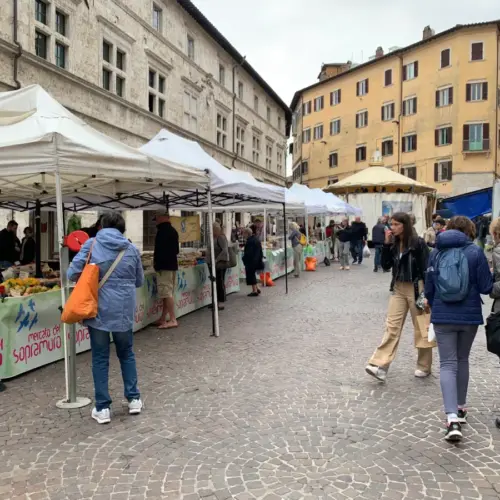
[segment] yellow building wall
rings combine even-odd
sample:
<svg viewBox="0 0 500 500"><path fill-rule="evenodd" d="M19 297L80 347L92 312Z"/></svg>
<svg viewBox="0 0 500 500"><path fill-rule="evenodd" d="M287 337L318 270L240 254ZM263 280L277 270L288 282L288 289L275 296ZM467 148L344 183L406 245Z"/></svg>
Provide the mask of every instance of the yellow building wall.
<svg viewBox="0 0 500 500"><path fill-rule="evenodd" d="M456 174L494 173L495 167L497 136L497 114L496 97L498 76L497 63L498 40L496 28L492 26L458 31L448 36L438 38L405 54L402 59L396 56L383 59L378 62L303 92L302 102L311 101L312 113L302 118L303 128L311 128L311 143L302 145L302 149L294 157L294 161L301 153L302 161L308 161L309 173L302 179L311 187L324 187L334 175L340 179L368 166L370 158L385 138L394 138L394 154L384 158L384 165L396 170L398 162L399 136L411 132L417 132L417 152L401 153L400 166L417 166L417 180L436 187L439 194L451 194ZM488 122L490 126L490 153L463 154L463 125L469 122ZM400 131L397 123L381 121L381 105L395 101L395 121L400 120L401 100L412 95L417 95L417 115L401 117ZM488 81L488 100L484 102L466 102L466 84L474 80ZM434 182L434 163L442 159L453 159L453 178L451 182L439 183ZM453 143L449 146L435 147L435 129L443 125L453 126ZM437 109L435 102L437 88L453 85L453 105ZM402 83L402 65L415 61L419 61L419 73L417 78ZM471 43L480 41L484 43L484 60L470 62ZM356 112L368 109L368 127L359 129L355 128ZM356 83L369 77L369 94L361 97L356 97ZM367 144L367 161L356 163L355 158L356 145ZM440 69L441 50L451 48L451 67ZM341 118L341 133L335 136L329 134L330 120ZM342 88L342 103L330 107L330 92ZM324 135L322 140L313 140L313 126L323 123ZM331 169L328 162L329 152L338 151L339 166ZM314 112L314 98L323 95L325 104L322 111ZM393 84L388 87L384 86L385 69L393 69Z"/></svg>

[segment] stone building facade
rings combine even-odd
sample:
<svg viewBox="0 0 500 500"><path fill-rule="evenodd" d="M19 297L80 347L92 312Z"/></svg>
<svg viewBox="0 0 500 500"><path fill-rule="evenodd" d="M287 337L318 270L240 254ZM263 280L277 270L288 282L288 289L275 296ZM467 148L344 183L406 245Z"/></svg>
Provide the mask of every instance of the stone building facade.
<svg viewBox="0 0 500 500"><path fill-rule="evenodd" d="M226 167L247 171L262 181L281 185L285 183L286 142L290 118L289 108L240 53L216 29L189 0L5 0L0 11L0 91L38 83L69 109L97 129L136 148L151 139L163 127L198 142L205 150ZM134 221L139 222L141 214L134 214Z"/></svg>

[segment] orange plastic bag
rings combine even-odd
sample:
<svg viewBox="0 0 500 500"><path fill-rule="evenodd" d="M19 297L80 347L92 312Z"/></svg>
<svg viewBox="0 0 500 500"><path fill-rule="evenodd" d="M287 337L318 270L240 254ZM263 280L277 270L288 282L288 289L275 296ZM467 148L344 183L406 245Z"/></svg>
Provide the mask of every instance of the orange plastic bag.
<svg viewBox="0 0 500 500"><path fill-rule="evenodd" d="M309 272L316 271L317 263L317 259L314 257L306 257L305 260L305 271Z"/></svg>
<svg viewBox="0 0 500 500"><path fill-rule="evenodd" d="M271 278L270 272L265 272L267 273L261 273L260 276L260 281L268 287L275 286L275 284Z"/></svg>
<svg viewBox="0 0 500 500"><path fill-rule="evenodd" d="M61 321L68 324L74 324L86 319L91 319L96 317L98 312L99 266L89 263L91 255L92 247L88 256L87 261L78 281L75 286L66 303L61 316Z"/></svg>

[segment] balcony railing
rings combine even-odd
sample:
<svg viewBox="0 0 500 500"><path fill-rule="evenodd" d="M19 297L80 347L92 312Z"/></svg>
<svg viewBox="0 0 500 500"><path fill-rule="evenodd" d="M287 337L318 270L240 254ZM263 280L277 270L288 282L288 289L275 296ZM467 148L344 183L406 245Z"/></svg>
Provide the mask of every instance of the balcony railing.
<svg viewBox="0 0 500 500"><path fill-rule="evenodd" d="M490 151L490 139L484 139L479 141L465 140L463 142L463 152L486 152Z"/></svg>

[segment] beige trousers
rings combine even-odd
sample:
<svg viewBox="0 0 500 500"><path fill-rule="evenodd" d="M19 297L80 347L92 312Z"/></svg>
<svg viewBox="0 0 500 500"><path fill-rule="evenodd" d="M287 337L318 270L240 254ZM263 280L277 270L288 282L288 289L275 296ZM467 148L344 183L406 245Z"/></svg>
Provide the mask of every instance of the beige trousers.
<svg viewBox="0 0 500 500"><path fill-rule="evenodd" d="M430 373L432 362L432 348L436 346L435 342L429 342L427 338L428 316L416 308L414 285L411 283L396 282L394 289L394 293L390 298L386 322L385 333L381 343L374 353L369 362L372 365L388 369L395 357L405 321L409 310L411 315L414 328L414 344L417 349L417 369Z"/></svg>

